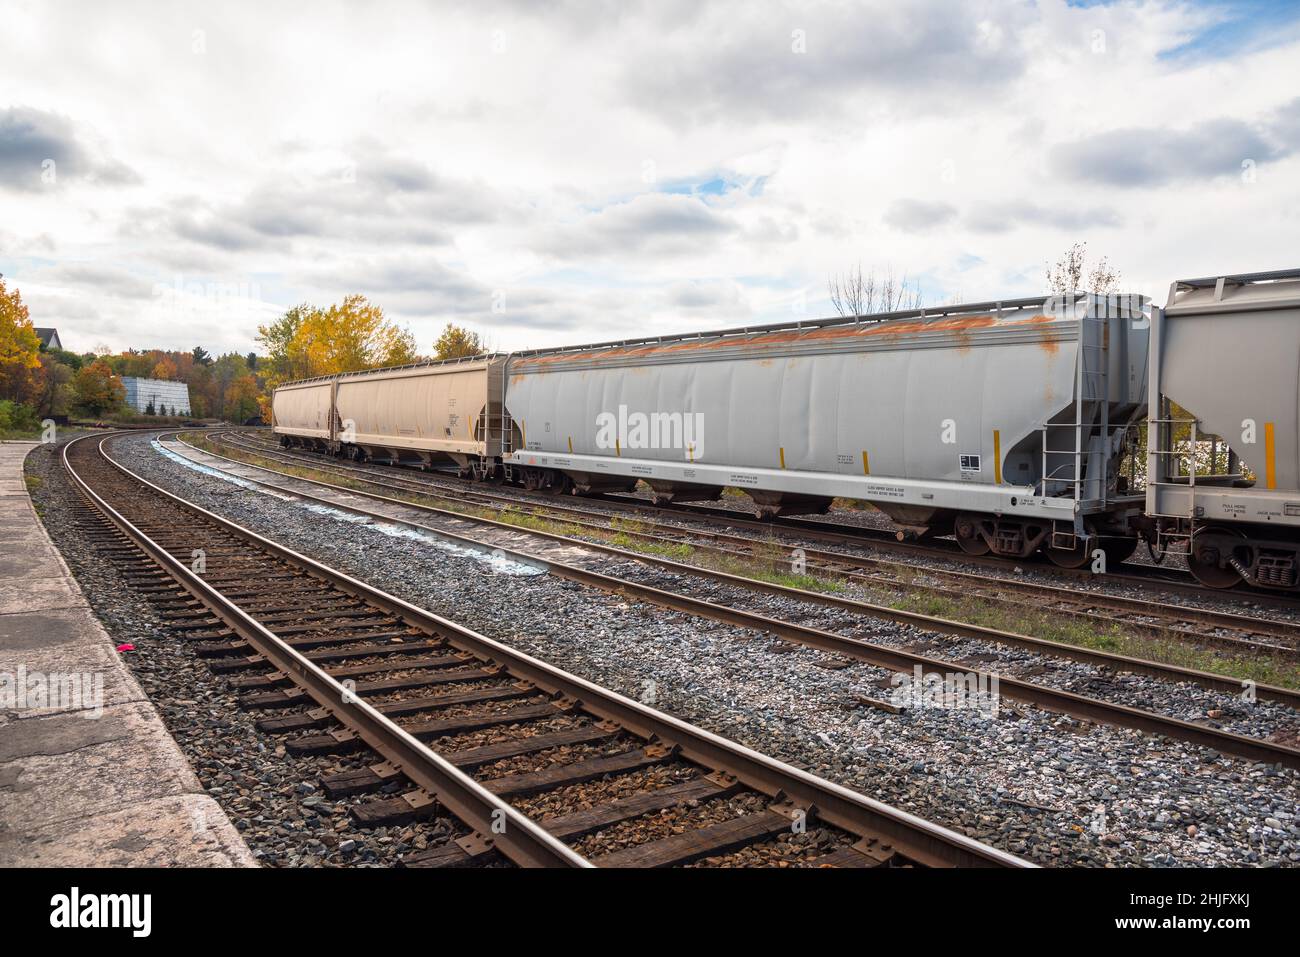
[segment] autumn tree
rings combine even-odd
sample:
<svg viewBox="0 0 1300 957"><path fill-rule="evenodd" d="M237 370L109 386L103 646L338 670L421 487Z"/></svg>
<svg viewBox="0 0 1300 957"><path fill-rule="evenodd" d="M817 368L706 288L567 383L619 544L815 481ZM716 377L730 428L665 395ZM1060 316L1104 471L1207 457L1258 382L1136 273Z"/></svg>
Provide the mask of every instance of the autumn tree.
<svg viewBox="0 0 1300 957"><path fill-rule="evenodd" d="M304 319L317 310L305 303L290 308L278 319L269 325L259 326L257 339L265 349L264 371L273 384L308 377L305 354L295 348L295 342Z"/></svg>
<svg viewBox="0 0 1300 957"><path fill-rule="evenodd" d="M213 377L211 369L212 361L209 357L207 364L195 364L187 381L189 386L191 407L192 414L197 417L204 418L214 414L217 410L212 409L210 397L213 383Z"/></svg>
<svg viewBox="0 0 1300 957"><path fill-rule="evenodd" d="M349 295L341 302L323 310L305 304L293 307L274 323L259 328L257 337L268 353L262 365L268 385L273 386L288 380L413 362L418 358L414 339L408 331L386 320L381 308L360 295Z"/></svg>
<svg viewBox="0 0 1300 957"><path fill-rule="evenodd" d="M483 343L478 333L448 322L446 326L434 344L434 358L442 360L474 356L485 352Z"/></svg>
<svg viewBox="0 0 1300 957"><path fill-rule="evenodd" d="M246 374L237 378L227 387L224 399L224 417L238 424L261 414L257 381L252 374Z"/></svg>
<svg viewBox="0 0 1300 957"><path fill-rule="evenodd" d="M101 358L85 366L78 372L75 383L79 406L92 415L100 415L119 409L125 400L125 388L106 361Z"/></svg>
<svg viewBox="0 0 1300 957"><path fill-rule="evenodd" d="M28 310L17 289L9 290L0 275L0 432L15 429L21 431L32 428L35 421L34 405L43 383L43 370L40 358L40 343L29 317Z"/></svg>
<svg viewBox="0 0 1300 957"><path fill-rule="evenodd" d="M43 418L58 415L67 415L71 413L78 397L74 381L76 373L72 366L46 354L41 355L42 374L37 392L34 396L34 404L37 414Z"/></svg>
<svg viewBox="0 0 1300 957"><path fill-rule="evenodd" d="M403 364L416 359L415 343L410 333L386 321L381 308L360 295L352 295L325 310L314 310L302 323L295 338L294 347L306 355L310 375L357 371L378 366Z"/></svg>
<svg viewBox="0 0 1300 957"><path fill-rule="evenodd" d="M206 406L208 415L228 418L232 417L226 408L226 396L234 382L250 373L244 356L237 353L228 353L215 360L210 370L211 376L207 386L207 399Z"/></svg>
<svg viewBox="0 0 1300 957"><path fill-rule="evenodd" d="M28 308L22 301L18 289L8 290L2 276L0 276L0 398L13 398L19 382L26 381L30 372L40 367L40 341L29 318Z"/></svg>
<svg viewBox="0 0 1300 957"><path fill-rule="evenodd" d="M164 356L156 362L151 372L150 377L161 380L174 381L178 380L178 372L176 364L170 357Z"/></svg>

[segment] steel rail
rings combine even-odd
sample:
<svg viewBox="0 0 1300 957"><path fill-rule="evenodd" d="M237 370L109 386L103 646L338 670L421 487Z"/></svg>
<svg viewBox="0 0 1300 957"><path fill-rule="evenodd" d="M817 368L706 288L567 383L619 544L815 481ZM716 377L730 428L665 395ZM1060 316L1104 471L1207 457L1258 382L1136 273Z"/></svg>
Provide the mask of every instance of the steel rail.
<svg viewBox="0 0 1300 957"><path fill-rule="evenodd" d="M176 441L201 454L280 477L396 505L603 552L618 558L653 565L681 574L693 574L731 585L837 608L960 637L984 640L1170 681L1187 681L1221 693L1240 693L1244 688L1242 681L1219 674L1112 653L900 609L751 578L548 531L529 528L321 481L292 475L197 448L177 436ZM1255 695L1300 709L1300 691L1278 686L1255 684ZM485 545L444 530L409 522L414 527L457 538L461 543L482 549ZM344 508L355 508L295 491L304 497ZM360 514L386 516L357 509Z"/></svg>
<svg viewBox="0 0 1300 957"><path fill-rule="evenodd" d="M965 663L925 656L766 616L593 571L499 545L489 545L467 536L243 476L239 478L338 509L414 528L480 551L498 552L523 563L542 566L561 577L612 592L632 595L664 607L746 628L756 629L820 650L860 660L892 671L909 673L919 666L923 673L944 674L971 670ZM1252 760L1300 769L1300 749L1118 704L1027 681L997 675L1001 694L1049 710L1088 720L1166 736ZM1011 644L1027 642L1038 651L1059 654L1061 648L1072 648L1120 670L1158 669L1164 673L1174 669L1186 680L1200 679L1208 688L1241 693L1244 684L1222 676L1048 642L1050 650L1039 647L1044 640L858 602L870 615L887 617L933 631ZM797 599L814 594L642 554L413 503L294 476L282 477L353 495L501 528L515 534L527 534L608 553L624 559L658 565L681 574L696 575L745 588L755 587ZM1278 687L1255 685L1255 694L1288 703L1297 699L1297 692ZM278 475L274 470L215 455L244 467Z"/></svg>
<svg viewBox="0 0 1300 957"><path fill-rule="evenodd" d="M893 534L881 529L840 525L792 516L760 521L748 513L696 503L655 505L630 493L600 493L589 498L647 516L675 516L688 521L703 521L766 533L778 531L787 535L853 547L866 547L899 554L961 562L1003 572L1014 566L1015 560L988 555L969 555L955 545L898 541ZM1137 571L1152 566L1130 565L1127 571L1110 571L1103 577L1082 569L1073 569L1049 563L1034 564L1035 571L1062 579L1114 582L1146 590L1160 590L1202 598L1249 601L1289 611L1300 610L1300 601L1286 593L1256 589L1213 590L1185 577L1173 578L1154 568L1148 572ZM463 493L489 496L493 494L475 489ZM216 434L247 435L233 429Z"/></svg>
<svg viewBox="0 0 1300 957"><path fill-rule="evenodd" d="M969 555L954 542L943 544L937 539L929 543L897 540L893 534L883 530L834 524L793 516L779 516L769 521L761 521L749 515L719 507L692 503L666 506L651 506L629 493L601 493L602 500L622 502L686 517L710 518L739 527L761 529L775 527L792 534L802 535L833 543L868 545L897 553L959 561L1004 572L1017 562L1029 562L1033 557L1015 559L990 555ZM1260 602L1291 611L1300 610L1300 601L1288 594L1254 589L1209 589L1189 577L1171 578L1153 566L1129 564L1123 572L1109 571L1102 577L1087 570L1055 565L1049 561L1033 566L1041 573L1067 579L1112 581L1148 590L1161 590L1203 598L1211 596Z"/></svg>
<svg viewBox="0 0 1300 957"><path fill-rule="evenodd" d="M462 822L486 836L507 857L521 866L584 867L594 866L507 803L497 797L359 697L348 693L337 680L273 633L159 545L100 496L74 468L67 453L73 445L96 436L84 436L66 443L62 451L63 463L73 481L96 508L184 588L243 638L274 667L289 677L316 702L443 805ZM112 435L101 438L97 448L103 459L122 469L102 448ZM171 495L124 469L152 491ZM210 520L219 518L195 506L189 506ZM239 527L220 520L232 532Z"/></svg>
<svg viewBox="0 0 1300 957"><path fill-rule="evenodd" d="M1240 651L1298 656L1300 648L1257 640L1202 633L1182 625L1192 623L1281 639L1298 631L1296 626L1220 610L1163 604L1147 599L1072 589L1053 584L992 578L954 569L930 568L893 560L806 547L804 557L825 567L832 574L896 589L902 587L952 595L956 589L927 584L903 583L889 578L836 570L833 566L846 565L866 571L879 567L901 568L964 582L979 588L1001 588L1062 603L1089 606L1165 619L1166 624L1137 622L1113 615L1082 611L1077 614L1149 634L1177 637ZM652 542L676 544L691 538L735 543L746 549L756 546L755 539L714 529L693 529L666 523L651 515L645 520L666 535L599 525L589 520L618 519L617 515L596 509L539 501L519 502L506 496L448 486L394 474L389 476L361 468L293 456L277 450L261 449L225 438L232 433L218 433L217 441L234 450L288 464L300 463L316 471L356 477L355 481L386 488L399 489L438 498L461 498L467 502L504 503L505 507L522 507L535 514L582 517L562 519L601 532L615 532ZM1033 604L999 595L976 594L982 600L1025 607ZM695 545L731 557L751 557L716 545Z"/></svg>
<svg viewBox="0 0 1300 957"><path fill-rule="evenodd" d="M743 783L774 797L780 795L798 805L814 809L818 818L855 834L883 837L911 861L932 866L983 866L1032 867L1036 865L956 832L813 775L604 688L390 594L226 519L154 484L105 454L104 459L124 474L160 496L325 581L392 613L413 627L433 631L461 649L503 665L508 671L644 738L654 738L677 745L684 758L730 773Z"/></svg>

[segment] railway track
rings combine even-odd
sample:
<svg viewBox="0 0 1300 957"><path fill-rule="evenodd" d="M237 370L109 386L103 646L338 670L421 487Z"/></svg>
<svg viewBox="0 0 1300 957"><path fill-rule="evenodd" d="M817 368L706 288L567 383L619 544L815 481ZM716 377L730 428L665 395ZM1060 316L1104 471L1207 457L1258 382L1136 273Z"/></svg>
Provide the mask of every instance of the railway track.
<svg viewBox="0 0 1300 957"><path fill-rule="evenodd" d="M1069 588L1033 581L994 578L951 569L934 569L840 551L827 551L788 541L783 548L800 548L807 573L852 582L872 590L883 588L896 594L923 593L949 598L976 598L988 604L1072 615L1104 626L1117 625L1132 633L1156 638L1173 637L1243 653L1300 658L1300 629L1291 624L1265 620L1245 614ZM616 533L662 549L683 545L725 558L768 563L774 572L789 570L789 553L772 556L773 544L748 535L714 529L685 528L659 520L653 513L636 518L636 525L613 526L610 512L558 502L536 502L459 487L448 482L391 474L397 470L348 465L309 453L298 455L229 439L228 433L217 437L230 447L286 464L301 465L381 488L454 499L493 508L508 508L578 526L601 537ZM759 523L770 532L770 523Z"/></svg>
<svg viewBox="0 0 1300 957"><path fill-rule="evenodd" d="M403 858L412 866L464 866L506 861L522 866L673 866L727 861L731 854L816 866L1029 866L1027 862L803 772L581 679L358 581L171 494L112 461L106 450L113 437L75 439L63 448L63 464L86 500L83 518L100 550L196 651L244 692L243 706L268 712L260 729L284 736L286 749L302 755L370 750L376 761L321 780L331 796L364 794L399 785L398 793L359 803L352 812L361 826L378 826L449 813L470 830L463 838ZM627 782L590 806L563 805L566 790L599 779ZM584 841L596 834L613 835L616 848L589 858L580 853ZM662 828L626 829L649 814L669 823ZM483 729L494 729L493 742L465 744ZM549 813L531 816L520 808L550 807ZM815 826L820 843L800 843Z"/></svg>
<svg viewBox="0 0 1300 957"><path fill-rule="evenodd" d="M901 611L718 572L534 529L525 530L500 522L300 477L284 476L267 468L227 459L244 471L241 480L289 493L307 501L424 531L462 546L496 552L522 562L540 564L549 572L592 587L634 597L671 609L762 632L803 645L898 672L911 672L918 667L926 674L981 671L977 663L943 659L762 615L731 605L695 598L683 588L668 590L588 569L571 561L546 558L398 515L340 499L360 498L400 509L410 509L517 535L524 534L738 586L836 606L862 614L892 619L944 634L985 640L1103 666L1116 673L1129 672L1176 682L1187 682L1234 695L1242 691L1242 682L1219 675L1087 649ZM1300 750L1283 743L1243 735L1027 680L999 676L1001 696L1084 720L1126 727L1181 740L1252 760L1300 768ZM1300 691L1261 685L1254 687L1258 698L1300 708ZM280 476L287 484L278 484L245 473L250 472ZM299 487L305 484L321 490L311 493Z"/></svg>
<svg viewBox="0 0 1300 957"><path fill-rule="evenodd" d="M999 572L998 582L1017 583L1003 576L1014 563L992 556L975 556L965 553L954 543L943 539L925 543L898 541L892 532L860 526L838 524L825 520L794 517L760 520L738 510L695 503L657 506L634 494L601 494L585 500L602 502L650 520L672 518L755 533L769 539L774 533L805 541L817 541L841 547L866 548L878 552L954 562ZM1246 601L1256 606L1276 608L1286 612L1300 611L1300 600L1288 595L1255 588L1240 588L1227 591L1208 589L1183 574L1173 574L1165 568L1126 562L1122 571L1111 570L1104 579L1136 589L1160 593L1148 604L1157 605L1168 600L1168 595L1177 594L1220 602ZM470 483L446 473L414 473L426 478L438 474L432 481L449 490L459 488L465 495L518 504L524 497L539 503L553 497L512 488L510 495L488 492L485 485ZM1088 569L1071 569L1029 559L1036 572L1066 581L1096 582L1099 578ZM256 451L284 452L275 443L264 441L255 432L230 430L214 433L257 443ZM314 453L299 453L303 461L321 460L327 457ZM357 465L329 459L332 467L358 469ZM604 513L571 505L567 509L592 515ZM412 472L404 467L375 466L384 470Z"/></svg>

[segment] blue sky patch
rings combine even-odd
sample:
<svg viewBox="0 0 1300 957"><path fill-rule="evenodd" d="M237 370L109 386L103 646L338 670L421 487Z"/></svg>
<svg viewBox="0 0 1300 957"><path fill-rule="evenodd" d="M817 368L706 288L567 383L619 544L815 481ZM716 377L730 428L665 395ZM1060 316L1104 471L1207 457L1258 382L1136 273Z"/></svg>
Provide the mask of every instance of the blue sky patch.
<svg viewBox="0 0 1300 957"><path fill-rule="evenodd" d="M1190 6L1215 14L1215 22L1200 31L1187 42L1161 52L1158 59L1181 61L1199 57L1217 59L1253 49L1260 49L1279 44L1294 38L1300 26L1300 4L1294 0L1220 0L1213 2L1191 1Z"/></svg>

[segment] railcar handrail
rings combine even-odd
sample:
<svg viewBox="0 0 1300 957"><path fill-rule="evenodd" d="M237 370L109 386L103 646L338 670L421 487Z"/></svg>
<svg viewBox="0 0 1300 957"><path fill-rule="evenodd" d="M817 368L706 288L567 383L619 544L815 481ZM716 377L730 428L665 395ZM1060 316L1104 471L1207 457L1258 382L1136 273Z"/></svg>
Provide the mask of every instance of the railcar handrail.
<svg viewBox="0 0 1300 957"><path fill-rule="evenodd" d="M557 355L605 349L745 337L764 333L808 330L910 319L930 320L972 313L993 312L1000 316L1003 312L1038 307L1048 309L1052 300L1062 298L1055 293L1035 296L947 305L860 315L827 317L667 335L653 336L514 351L496 352L443 360L428 360L408 364L304 378L283 383L277 389L377 373L499 359L524 359L545 355ZM1076 301L1112 298L1113 294L1101 295L1084 291L1063 294Z"/></svg>
<svg viewBox="0 0 1300 957"><path fill-rule="evenodd" d="M1288 279L1300 279L1300 268L1289 269L1198 278L1199 279L1175 280L1175 288L1215 288L1220 281L1237 285L1244 285L1260 282L1265 282Z"/></svg>
<svg viewBox="0 0 1300 957"><path fill-rule="evenodd" d="M1003 312L1038 307L1046 309L1053 300L1062 296L1050 293L1036 296L958 304L860 315L828 317L810 320L799 320L671 335L653 336L566 346L514 351L507 354L511 359L643 345L654 345L701 340L740 337L772 332L807 330L909 319L929 320L971 313ZM1089 297L1103 300L1109 297L1081 291L1065 294L1076 301Z"/></svg>
<svg viewBox="0 0 1300 957"><path fill-rule="evenodd" d="M494 352L446 359L430 359L400 365L379 367L354 371L328 374L289 381L280 384L277 389L292 386L343 379L355 376L362 376L377 373L438 366L462 364L504 358L508 353Z"/></svg>

